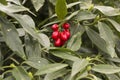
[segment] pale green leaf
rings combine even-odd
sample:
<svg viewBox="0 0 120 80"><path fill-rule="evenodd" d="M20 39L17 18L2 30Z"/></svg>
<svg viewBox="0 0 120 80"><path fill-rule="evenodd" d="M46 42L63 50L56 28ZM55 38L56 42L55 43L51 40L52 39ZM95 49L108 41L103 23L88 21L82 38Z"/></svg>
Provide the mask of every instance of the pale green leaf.
<svg viewBox="0 0 120 80"><path fill-rule="evenodd" d="M41 44L45 46L46 47L50 47L50 41L47 35L43 34L44 33L39 33L39 37L41 38Z"/></svg>
<svg viewBox="0 0 120 80"><path fill-rule="evenodd" d="M74 56L69 53L71 52L57 50L52 51L50 52L55 56L60 57L60 58L69 60L73 61L82 60L80 59L79 58Z"/></svg>
<svg viewBox="0 0 120 80"><path fill-rule="evenodd" d="M92 42L93 43L100 49L105 52L107 53L106 42L105 43L104 39L101 38L99 34L95 31L87 27L86 26L86 31L88 36Z"/></svg>
<svg viewBox="0 0 120 80"><path fill-rule="evenodd" d="M20 1L18 0L7 0L5 1L16 3L14 4L21 5Z"/></svg>
<svg viewBox="0 0 120 80"><path fill-rule="evenodd" d="M70 8L81 3L79 0L78 2L74 2L67 5L67 8Z"/></svg>
<svg viewBox="0 0 120 80"><path fill-rule="evenodd" d="M109 6L95 6L94 8L98 9L100 11L105 15L108 16L115 16L120 15L120 13L119 9L114 8Z"/></svg>
<svg viewBox="0 0 120 80"><path fill-rule="evenodd" d="M85 69L88 64L88 61L85 59L81 59L83 60L78 60L73 63L71 75L71 79L75 77L74 76L82 70Z"/></svg>
<svg viewBox="0 0 120 80"><path fill-rule="evenodd" d="M74 35L72 37L68 43L67 44L67 48L73 50L71 51L76 51L80 49L82 42L81 41L81 37L82 33L79 32Z"/></svg>
<svg viewBox="0 0 120 80"><path fill-rule="evenodd" d="M44 66L48 64L49 63L46 59L42 58L35 56L37 57L33 57L28 60L24 61L26 62L23 62L34 68L38 69L42 66Z"/></svg>
<svg viewBox="0 0 120 80"><path fill-rule="evenodd" d="M6 13L6 14L18 12L25 11L29 11L29 9L21 5L9 4L7 6L0 4L0 10Z"/></svg>
<svg viewBox="0 0 120 80"><path fill-rule="evenodd" d="M37 12L44 4L45 0L31 0L33 4L33 5Z"/></svg>
<svg viewBox="0 0 120 80"><path fill-rule="evenodd" d="M37 75L41 75L54 72L59 70L68 66L67 64L55 63L53 64L48 64L40 67L36 73L34 74Z"/></svg>
<svg viewBox="0 0 120 80"><path fill-rule="evenodd" d="M53 80L59 77L61 77L68 73L70 71L66 69L62 69L55 72L51 73L50 73L45 76L44 80Z"/></svg>
<svg viewBox="0 0 120 80"><path fill-rule="evenodd" d="M84 20L93 19L97 16L96 15L88 11L79 11L79 13L73 18L78 21Z"/></svg>
<svg viewBox="0 0 120 80"><path fill-rule="evenodd" d="M27 72L21 67L15 67L12 71L12 75L14 76L16 80L31 80Z"/></svg>
<svg viewBox="0 0 120 80"><path fill-rule="evenodd" d="M115 27L116 30L120 32L120 24L115 21L111 19L107 19L108 21L112 23L113 27Z"/></svg>
<svg viewBox="0 0 120 80"><path fill-rule="evenodd" d="M56 13L58 18L60 19L64 19L67 14L67 10L66 1L64 0L57 0L55 7L55 11Z"/></svg>
<svg viewBox="0 0 120 80"><path fill-rule="evenodd" d="M120 79L117 75L113 74L108 74L105 76L107 76L109 80L120 80Z"/></svg>
<svg viewBox="0 0 120 80"><path fill-rule="evenodd" d="M98 22L98 26L101 38L103 38L106 42L107 46L106 46L108 53L108 55L109 53L111 57L115 57L116 55L114 47L115 49L115 37L112 31L107 24L100 22Z"/></svg>
<svg viewBox="0 0 120 80"><path fill-rule="evenodd" d="M9 47L10 48L18 55L22 57L23 58L25 58L25 56L23 48L22 43L20 39L17 31L14 25L8 21L8 20L1 17L0 18L0 24L3 35L3 37L6 43Z"/></svg>
<svg viewBox="0 0 120 80"><path fill-rule="evenodd" d="M109 74L113 74L119 72L120 72L120 67L118 67L110 65L104 64L100 64L95 66L92 68L92 70L100 73Z"/></svg>

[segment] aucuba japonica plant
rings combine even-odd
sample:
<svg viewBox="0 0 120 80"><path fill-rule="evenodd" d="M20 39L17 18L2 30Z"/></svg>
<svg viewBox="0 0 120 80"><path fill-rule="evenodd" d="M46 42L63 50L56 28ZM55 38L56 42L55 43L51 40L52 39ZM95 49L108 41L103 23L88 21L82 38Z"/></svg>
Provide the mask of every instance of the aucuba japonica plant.
<svg viewBox="0 0 120 80"><path fill-rule="evenodd" d="M0 0L0 80L120 80L120 33L120 5L119 7L120 1L118 0Z"/></svg>

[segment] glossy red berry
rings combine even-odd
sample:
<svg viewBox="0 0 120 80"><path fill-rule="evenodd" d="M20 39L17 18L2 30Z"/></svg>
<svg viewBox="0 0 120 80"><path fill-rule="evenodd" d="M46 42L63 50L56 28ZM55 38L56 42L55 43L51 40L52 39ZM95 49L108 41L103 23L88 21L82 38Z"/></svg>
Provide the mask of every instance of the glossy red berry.
<svg viewBox="0 0 120 80"><path fill-rule="evenodd" d="M59 37L59 32L58 31L54 31L52 34L52 38L53 40L57 40Z"/></svg>
<svg viewBox="0 0 120 80"><path fill-rule="evenodd" d="M69 29L70 25L69 23L64 23L63 26L64 29Z"/></svg>
<svg viewBox="0 0 120 80"><path fill-rule="evenodd" d="M51 28L52 28L53 31L57 31L59 27L58 28L58 24L53 24Z"/></svg>
<svg viewBox="0 0 120 80"><path fill-rule="evenodd" d="M59 38L54 42L54 46L59 47L61 46L61 39Z"/></svg>
<svg viewBox="0 0 120 80"><path fill-rule="evenodd" d="M67 39L69 39L71 35L69 30L64 30L64 32L67 36Z"/></svg>
<svg viewBox="0 0 120 80"><path fill-rule="evenodd" d="M63 32L61 32L60 35L60 39L63 41L67 41L67 39L68 39L66 34Z"/></svg>

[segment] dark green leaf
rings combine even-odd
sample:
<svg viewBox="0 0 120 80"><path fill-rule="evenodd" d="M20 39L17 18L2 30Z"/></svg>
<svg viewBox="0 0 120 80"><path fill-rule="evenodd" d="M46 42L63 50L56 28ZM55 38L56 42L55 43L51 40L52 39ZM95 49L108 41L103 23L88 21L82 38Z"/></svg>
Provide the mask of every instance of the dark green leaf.
<svg viewBox="0 0 120 80"><path fill-rule="evenodd" d="M104 15L109 16L113 16L120 15L120 13L119 9L116 9L112 7L108 6L97 6L93 7L95 8L102 12Z"/></svg>
<svg viewBox="0 0 120 80"><path fill-rule="evenodd" d="M21 67L15 67L12 71L12 73L16 80L31 80L27 72Z"/></svg>
<svg viewBox="0 0 120 80"><path fill-rule="evenodd" d="M110 65L104 64L100 64L95 66L92 68L92 70L100 73L109 74L113 74L119 72L120 72L120 67L118 67Z"/></svg>
<svg viewBox="0 0 120 80"><path fill-rule="evenodd" d="M7 45L15 52L17 52L15 53L23 58L25 58L25 56L22 44L21 39L20 41L18 33L14 25L8 21L8 20L1 17L0 16L0 21L1 29L3 33L3 37Z"/></svg>
<svg viewBox="0 0 120 80"><path fill-rule="evenodd" d="M112 31L107 24L100 22L98 22L98 26L101 38L103 38L106 42L107 46L106 46L108 53L108 55L109 53L111 57L116 57L115 48L114 50L115 46L115 37Z"/></svg>
<svg viewBox="0 0 120 80"><path fill-rule="evenodd" d="M24 30L28 33L33 37L38 40L40 44L47 48L50 46L48 38L45 34L40 33L38 34L36 30L35 31L35 27L34 24L30 25L32 24L28 24L30 23L34 23L30 16L26 15L22 15L16 14L13 15L12 13L11 16L18 20L22 26ZM45 39L43 42L43 35L47 40L46 41L48 44L45 43ZM38 35L40 34L42 34L42 36ZM27 20L26 21L26 19L27 19ZM29 20L28 21L28 19L29 19Z"/></svg>
<svg viewBox="0 0 120 80"><path fill-rule="evenodd" d="M63 68L69 66L66 64L55 63L53 64L48 64L44 66L41 66L35 74L36 75L41 75L54 72L59 70Z"/></svg>
<svg viewBox="0 0 120 80"><path fill-rule="evenodd" d="M57 0L55 8L55 12L56 12L58 18L60 19L64 19L67 13L67 9L66 2L65 0Z"/></svg>

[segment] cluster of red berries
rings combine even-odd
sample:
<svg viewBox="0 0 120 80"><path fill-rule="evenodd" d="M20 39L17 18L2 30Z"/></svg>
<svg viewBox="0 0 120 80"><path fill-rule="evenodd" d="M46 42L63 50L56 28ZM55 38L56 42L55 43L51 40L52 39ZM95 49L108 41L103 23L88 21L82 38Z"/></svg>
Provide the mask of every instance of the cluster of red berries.
<svg viewBox="0 0 120 80"><path fill-rule="evenodd" d="M63 29L62 31L59 31L58 27L59 28L58 24L53 24L52 27L53 33L52 34L52 38L54 41L54 46L59 47L64 45L66 41L70 38L70 30L69 32L70 24L69 23L65 23L62 25Z"/></svg>

